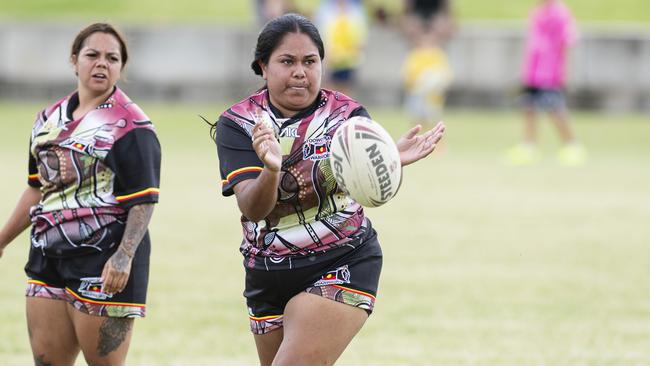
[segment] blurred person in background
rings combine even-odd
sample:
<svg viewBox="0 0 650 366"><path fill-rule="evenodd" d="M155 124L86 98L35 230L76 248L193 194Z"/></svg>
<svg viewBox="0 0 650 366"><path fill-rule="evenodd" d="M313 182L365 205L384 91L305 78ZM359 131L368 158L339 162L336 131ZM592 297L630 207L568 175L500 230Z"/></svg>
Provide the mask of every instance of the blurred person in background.
<svg viewBox="0 0 650 366"><path fill-rule="evenodd" d="M412 116L413 124L421 124L425 126L431 126L442 118L446 92L453 79L453 73L443 46L451 37L455 29L455 23L453 17L450 0L406 0L405 5L405 15L403 27L411 48L402 65L402 76L405 95L405 107L408 113Z"/></svg>
<svg viewBox="0 0 650 366"><path fill-rule="evenodd" d="M73 365L80 349L89 365L124 365L133 329L133 317L144 317L149 267L150 243L147 228L159 193L160 147L152 124L147 116L116 85L128 60L128 53L124 39L114 27L108 24L96 23L82 29L73 42L70 58L77 80L77 90L38 113L31 132L28 171L28 184L14 211L0 232L0 257L5 247L31 224L31 246L25 270L29 278L26 293L26 307L28 331L35 365Z"/></svg>
<svg viewBox="0 0 650 366"><path fill-rule="evenodd" d="M224 196L235 195L241 214L243 238L240 248L246 275L244 295L247 303L249 319L261 365L332 365L361 328L374 308L382 262L382 254L376 234L362 207L338 186L329 164L329 143L335 131L353 116L369 116L367 110L356 101L338 92L320 88L325 49L317 28L307 18L294 14L287 14L269 22L259 34L252 69L265 80L265 85L257 92L225 110L211 131L217 147ZM441 124L418 136L421 126L410 129L397 143L402 165L411 164L429 155L442 137L445 125Z"/></svg>
<svg viewBox="0 0 650 366"><path fill-rule="evenodd" d="M296 11L296 7L293 0L254 0L254 5L259 26L263 26L269 21L288 12L292 12Z"/></svg>
<svg viewBox="0 0 650 366"><path fill-rule="evenodd" d="M523 165L535 163L539 160L537 124L538 111L547 112L556 127L563 144L557 155L558 161L566 165L579 165L586 160L586 152L574 134L568 116L564 91L566 79L566 65L568 48L575 42L576 36L575 24L569 9L561 0L540 0L540 4L531 11L524 58L522 103L524 116L524 125L523 142L508 150L506 154L507 162L514 165Z"/></svg>
<svg viewBox="0 0 650 366"><path fill-rule="evenodd" d="M366 15L362 0L322 0L316 13L315 22L322 34L328 56L325 68L327 72L326 87L343 93L347 95L352 95L357 76L357 69L363 61L363 49L367 38L368 28Z"/></svg>

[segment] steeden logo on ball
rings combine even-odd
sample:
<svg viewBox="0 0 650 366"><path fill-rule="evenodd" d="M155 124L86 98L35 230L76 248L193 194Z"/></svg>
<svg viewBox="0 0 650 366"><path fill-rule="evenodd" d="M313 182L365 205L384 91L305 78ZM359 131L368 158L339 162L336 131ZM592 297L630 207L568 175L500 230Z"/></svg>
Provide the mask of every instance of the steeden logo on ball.
<svg viewBox="0 0 650 366"><path fill-rule="evenodd" d="M401 165L397 148L391 136L377 123L366 117L352 117L341 125L334 134L330 148L330 164L337 182L354 200L367 207L377 207L386 203L397 193L401 180Z"/></svg>

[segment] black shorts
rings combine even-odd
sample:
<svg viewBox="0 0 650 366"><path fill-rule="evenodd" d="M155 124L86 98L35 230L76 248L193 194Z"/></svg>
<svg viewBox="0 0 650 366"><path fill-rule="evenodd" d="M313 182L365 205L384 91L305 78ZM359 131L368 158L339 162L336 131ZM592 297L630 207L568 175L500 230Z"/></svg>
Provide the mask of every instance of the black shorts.
<svg viewBox="0 0 650 366"><path fill-rule="evenodd" d="M282 327L284 308L290 299L303 291L314 294L366 310L370 315L374 306L382 264L382 253L375 230L369 227L369 232L362 241L349 244L318 255L300 259L313 261L313 264L292 269L267 270L246 268L246 286L244 294L247 300L251 329L254 334L264 334Z"/></svg>
<svg viewBox="0 0 650 366"><path fill-rule="evenodd" d="M566 102L564 93L562 89L552 88L541 88L528 86L524 86L522 91L521 102L524 107L529 108L534 108L547 111L552 110L562 110L566 108Z"/></svg>
<svg viewBox="0 0 650 366"><path fill-rule="evenodd" d="M101 275L105 264L117 249L118 245L104 251L95 253L62 258L46 256L41 249L31 246L28 261L24 269L29 279L26 293L27 297L40 297L67 301L77 309L91 315L109 317L144 317L149 270L149 260L151 248L148 232L146 233L133 258L130 276L126 286L122 292L111 295L105 294L102 290ZM123 233L124 225L112 225L111 230L112 240L119 244Z"/></svg>

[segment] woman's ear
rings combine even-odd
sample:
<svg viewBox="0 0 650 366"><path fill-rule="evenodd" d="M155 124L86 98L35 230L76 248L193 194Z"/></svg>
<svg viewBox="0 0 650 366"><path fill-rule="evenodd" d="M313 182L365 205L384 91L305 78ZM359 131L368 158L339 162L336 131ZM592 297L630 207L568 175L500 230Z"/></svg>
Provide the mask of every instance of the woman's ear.
<svg viewBox="0 0 650 366"><path fill-rule="evenodd" d="M70 57L70 61L74 72L77 77L78 75L78 65L77 61L78 61L77 55L73 55Z"/></svg>
<svg viewBox="0 0 650 366"><path fill-rule="evenodd" d="M265 80L267 80L267 65L266 65L260 61L258 61L258 66L259 64L261 71L262 69L262 78Z"/></svg>

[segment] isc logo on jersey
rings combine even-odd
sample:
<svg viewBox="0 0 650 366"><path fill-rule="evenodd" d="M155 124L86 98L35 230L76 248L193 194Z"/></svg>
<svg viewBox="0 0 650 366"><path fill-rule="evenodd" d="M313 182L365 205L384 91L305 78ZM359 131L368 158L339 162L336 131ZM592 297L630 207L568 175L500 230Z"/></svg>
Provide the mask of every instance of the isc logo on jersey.
<svg viewBox="0 0 650 366"><path fill-rule="evenodd" d="M398 150L391 136L377 123L365 117L353 117L346 121L335 132L330 147L330 165L338 184L356 201L365 207L378 207L389 201L398 191L401 181L401 165Z"/></svg>

